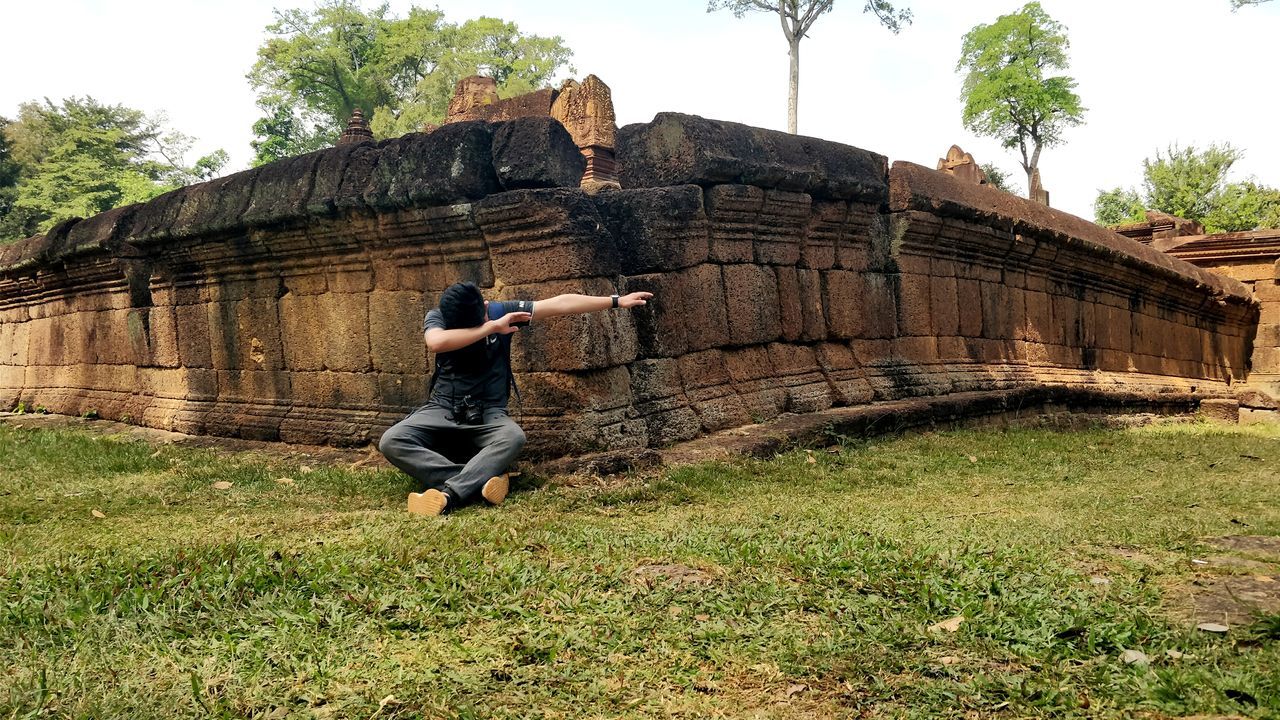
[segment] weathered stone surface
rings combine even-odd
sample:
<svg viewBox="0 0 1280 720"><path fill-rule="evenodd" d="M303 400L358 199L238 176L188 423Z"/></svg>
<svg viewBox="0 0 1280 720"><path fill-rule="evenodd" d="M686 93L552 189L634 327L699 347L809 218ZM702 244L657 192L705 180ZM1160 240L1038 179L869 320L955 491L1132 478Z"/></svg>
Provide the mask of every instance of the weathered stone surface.
<svg viewBox="0 0 1280 720"><path fill-rule="evenodd" d="M509 98L498 98L483 85L493 83L493 79L474 76L460 81L458 90L471 94L470 98L460 100L459 91L455 92L454 98L442 129L453 123L478 120L492 122L497 122L526 117L549 117L557 92L549 87ZM471 88L462 89L462 83L473 81Z"/></svg>
<svg viewBox="0 0 1280 720"><path fill-rule="evenodd" d="M771 342L779 338L782 332L777 277L771 268L747 264L723 266L726 304L728 308L729 335L731 343L738 345L747 345Z"/></svg>
<svg viewBox="0 0 1280 720"><path fill-rule="evenodd" d="M308 205L316 178L317 168L324 156L325 151L317 151L263 166L254 179L248 204L242 216L244 222L257 227L295 223L308 217Z"/></svg>
<svg viewBox="0 0 1280 720"><path fill-rule="evenodd" d="M808 194L770 190L765 195L758 219L759 229L754 238L754 261L761 264L794 266L799 262L805 231L811 208L811 198Z"/></svg>
<svg viewBox="0 0 1280 720"><path fill-rule="evenodd" d="M589 196L577 190L561 189L511 191L490 196L476 204L475 218L487 241L496 278L504 284L517 284L614 274L618 272L618 254L614 239L606 230Z"/></svg>
<svg viewBox="0 0 1280 720"><path fill-rule="evenodd" d="M610 280L601 277L540 283L534 286L516 286L504 288L496 299L522 299L535 301L534 321L513 340L512 363L516 372L562 372L601 369L629 363L637 358L636 313L614 310L590 314L538 319L536 300L567 294L609 296L619 291Z"/></svg>
<svg viewBox="0 0 1280 720"><path fill-rule="evenodd" d="M708 256L708 223L704 212L702 190L695 185L676 187L602 192L593 198L602 220L616 242L621 272L626 275L637 275L661 271L671 271L705 262Z"/></svg>
<svg viewBox="0 0 1280 720"><path fill-rule="evenodd" d="M454 93L448 105L446 115L446 122L463 118L476 120L468 114L478 112L498 101L497 88L497 83L495 79L478 75L472 75L460 79L456 82Z"/></svg>
<svg viewBox="0 0 1280 720"><path fill-rule="evenodd" d="M428 206L480 199L500 190L500 183L494 171L492 126L482 122L464 122L447 125L430 134L413 133L381 143L376 148L376 161L361 196L365 204L377 210L387 210L411 206Z"/></svg>
<svg viewBox="0 0 1280 720"><path fill-rule="evenodd" d="M337 211L339 194L346 169L351 159L356 153L367 154L372 150L371 143L359 143L342 145L329 149L316 151L317 159L314 177L306 203L306 210L310 215L318 217L332 216Z"/></svg>
<svg viewBox="0 0 1280 720"><path fill-rule="evenodd" d="M136 210L130 240L134 244L145 244L167 240L173 236L174 226L189 188L180 188L159 196L139 206Z"/></svg>
<svg viewBox="0 0 1280 720"><path fill-rule="evenodd" d="M62 253L62 257L69 257L76 254L103 251L112 254L130 254L121 252L121 247L130 235L134 215L140 205L134 204L110 210L75 224L68 229L66 251Z"/></svg>
<svg viewBox="0 0 1280 720"><path fill-rule="evenodd" d="M243 217L250 202L251 192L262 169L256 168L187 187L182 202L169 226L169 236L174 238L201 237L240 229L244 223ZM155 238L160 239L162 233Z"/></svg>
<svg viewBox="0 0 1280 720"><path fill-rule="evenodd" d="M617 152L623 187L630 188L691 184L707 186L730 183L801 192L825 199L861 199L879 202L887 196L887 159L874 153L819 139L762 130L745 125L674 113L659 113L652 123L627 126L619 130Z"/></svg>
<svg viewBox="0 0 1280 720"><path fill-rule="evenodd" d="M493 166L502 189L509 190L536 188L578 187L586 167L586 161L572 138L561 123L549 117L523 117L503 122L495 127L493 138Z"/></svg>
<svg viewBox="0 0 1280 720"><path fill-rule="evenodd" d="M1216 398L1200 401L1200 414L1208 419L1234 424L1239 421L1240 411L1240 405L1237 400L1228 398Z"/></svg>
<svg viewBox="0 0 1280 720"><path fill-rule="evenodd" d="M891 174L890 211L920 210L945 216L966 218L987 226L1066 241L1066 237L1088 246L1092 253L1116 263L1147 266L1149 273L1164 279L1174 280L1190 287L1202 286L1231 303L1246 304L1246 289L1241 285L1207 272L1077 217L1019 197L989 188L969 185L942 173L898 160Z"/></svg>
<svg viewBox="0 0 1280 720"><path fill-rule="evenodd" d="M712 261L724 263L748 263L753 261L755 241L760 213L764 203L765 191L757 186L735 185L715 185L706 191L705 205L709 224L709 256Z"/></svg>

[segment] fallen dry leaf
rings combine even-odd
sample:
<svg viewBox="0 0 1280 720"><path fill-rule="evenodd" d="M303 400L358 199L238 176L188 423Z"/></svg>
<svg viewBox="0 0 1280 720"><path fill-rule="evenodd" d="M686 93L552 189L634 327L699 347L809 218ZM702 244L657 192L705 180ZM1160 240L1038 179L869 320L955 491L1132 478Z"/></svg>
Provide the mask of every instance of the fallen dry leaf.
<svg viewBox="0 0 1280 720"><path fill-rule="evenodd" d="M704 622L709 620L710 616L708 614L700 613L694 615L694 619L700 622Z"/></svg>
<svg viewBox="0 0 1280 720"><path fill-rule="evenodd" d="M159 457L161 455L162 451L160 448L153 453L149 456L152 459Z"/></svg>
<svg viewBox="0 0 1280 720"><path fill-rule="evenodd" d="M817 462L815 457L811 454L810 453L807 457L807 463L814 464Z"/></svg>
<svg viewBox="0 0 1280 720"><path fill-rule="evenodd" d="M1176 660L1184 658L1184 653L1176 650L1171 649L1167 649L1165 653L1168 658Z"/></svg>
<svg viewBox="0 0 1280 720"><path fill-rule="evenodd" d="M275 709L266 715L267 720L280 720L286 717L290 714L289 708L283 706Z"/></svg>
<svg viewBox="0 0 1280 720"><path fill-rule="evenodd" d="M1196 626L1198 630L1215 633L1226 633L1229 629L1227 625L1216 623L1207 622L1205 623L1201 623Z"/></svg>
<svg viewBox="0 0 1280 720"><path fill-rule="evenodd" d="M95 508L91 510L91 515L96 518L101 519L105 519L106 515L101 511Z"/></svg>
<svg viewBox="0 0 1280 720"><path fill-rule="evenodd" d="M212 484L211 487L216 490L227 490L232 488L233 484L228 481L217 481Z"/></svg>
<svg viewBox="0 0 1280 720"><path fill-rule="evenodd" d="M1126 664L1144 666L1150 664L1150 658L1144 653L1137 650L1130 649L1120 653L1120 660Z"/></svg>
<svg viewBox="0 0 1280 720"><path fill-rule="evenodd" d="M968 459L970 463L977 463L978 459L976 456L970 455L969 454Z"/></svg>
<svg viewBox="0 0 1280 720"><path fill-rule="evenodd" d="M787 697L791 697L808 689L808 685L797 683L789 686L785 693Z"/></svg>
<svg viewBox="0 0 1280 720"><path fill-rule="evenodd" d="M958 657L954 656L944 656L938 659L942 665L947 666L957 664L961 661Z"/></svg>
<svg viewBox="0 0 1280 720"><path fill-rule="evenodd" d="M957 632L960 626L966 618L962 615L934 624L928 627L929 632L943 631L951 633Z"/></svg>
<svg viewBox="0 0 1280 720"><path fill-rule="evenodd" d="M301 465L298 470L302 473L308 473L312 472L312 467L305 465Z"/></svg>
<svg viewBox="0 0 1280 720"><path fill-rule="evenodd" d="M294 479L286 477L276 478L275 482L279 484L292 486L295 485Z"/></svg>

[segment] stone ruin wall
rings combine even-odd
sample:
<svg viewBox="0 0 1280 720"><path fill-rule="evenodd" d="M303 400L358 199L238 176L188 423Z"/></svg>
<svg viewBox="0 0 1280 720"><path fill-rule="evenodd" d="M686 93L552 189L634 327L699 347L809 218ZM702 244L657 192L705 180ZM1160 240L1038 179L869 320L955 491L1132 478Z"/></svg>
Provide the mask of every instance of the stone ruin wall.
<svg viewBox="0 0 1280 720"><path fill-rule="evenodd" d="M1249 386L1271 396L1280 397L1280 228L1204 235L1202 227L1192 227L1180 232L1175 229L1160 236L1156 223L1147 223L1148 228L1157 230L1147 241L1157 249L1222 276L1236 279L1252 292L1260 307L1260 317L1249 365ZM1280 408L1267 398L1252 397L1249 404L1256 404L1260 409L1275 410Z"/></svg>
<svg viewBox="0 0 1280 720"><path fill-rule="evenodd" d="M623 189L588 194L578 188L585 160L561 125L547 118L458 123L384 142L347 145L281 161L54 228L48 234L0 249L0 404L119 419L175 431L315 443L364 444L425 400L431 363L422 340L420 321L440 290L456 280L475 280L491 298L538 298L565 292L605 294L651 289L657 296L647 308L536 322L514 342L513 356L530 450L543 456L657 446L780 415L899 398L1051 387L1130 400L1224 396L1244 375L1259 312L1247 289L1072 216L928 169L848 146L684 115L661 114L652 122L619 130L617 153Z"/></svg>

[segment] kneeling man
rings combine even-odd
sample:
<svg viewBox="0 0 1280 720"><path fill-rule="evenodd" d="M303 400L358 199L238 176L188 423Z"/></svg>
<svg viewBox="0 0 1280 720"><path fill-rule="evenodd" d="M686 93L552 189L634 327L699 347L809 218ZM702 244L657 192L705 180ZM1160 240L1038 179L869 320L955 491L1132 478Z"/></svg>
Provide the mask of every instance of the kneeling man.
<svg viewBox="0 0 1280 720"><path fill-rule="evenodd" d="M486 301L474 283L455 283L442 293L439 307L428 312L423 324L426 346L436 357L428 403L385 432L379 442L379 449L394 465L428 488L423 492L409 494L409 512L434 516L473 501L478 495L491 504L501 504L510 489L507 470L526 442L523 430L507 414L509 392L514 383L510 360L511 334L533 320L645 305L653 294L641 292L605 297L565 294L538 301ZM476 453L463 465L448 458L441 450L459 448Z"/></svg>

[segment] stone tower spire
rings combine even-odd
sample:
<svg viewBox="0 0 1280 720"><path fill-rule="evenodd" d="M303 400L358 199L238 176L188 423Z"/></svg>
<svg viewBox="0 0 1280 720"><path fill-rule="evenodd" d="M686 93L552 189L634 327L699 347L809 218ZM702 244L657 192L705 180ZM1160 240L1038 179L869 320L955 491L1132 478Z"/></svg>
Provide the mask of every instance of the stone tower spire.
<svg viewBox="0 0 1280 720"><path fill-rule="evenodd" d="M347 127L341 135L337 143L339 145L365 142L373 140L373 135L364 117L361 109L357 108L353 112Z"/></svg>

